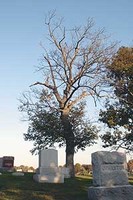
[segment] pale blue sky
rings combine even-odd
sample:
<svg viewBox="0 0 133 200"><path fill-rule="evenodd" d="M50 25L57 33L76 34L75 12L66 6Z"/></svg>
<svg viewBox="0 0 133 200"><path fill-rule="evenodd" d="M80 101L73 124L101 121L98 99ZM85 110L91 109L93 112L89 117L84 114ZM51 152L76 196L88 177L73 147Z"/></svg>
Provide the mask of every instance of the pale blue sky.
<svg viewBox="0 0 133 200"><path fill-rule="evenodd" d="M31 156L30 151L32 144L23 140L23 133L27 128L27 124L23 124L20 120L21 116L17 109L19 104L18 99L23 91L28 90L30 84L39 79L39 75L35 73L35 66L38 65L42 50L39 44L41 40L45 44L45 33L44 18L48 11L56 9L57 15L64 17L65 24L69 27L85 24L88 17L93 18L97 27L104 27L107 33L111 35L113 41L120 41L120 46L129 46L133 45L133 0L114 0L110 1L104 0L84 0L80 1L76 0L68 0L66 1L58 0L0 0L0 89L1 87L0 94L0 157L6 155L15 156L15 164L17 165L21 164L37 166L37 156ZM80 152L76 155L75 162L87 163L90 162L90 152L95 151L97 146L91 148L82 153ZM64 150L58 152L60 157L59 163L64 164ZM94 108L88 112L94 112Z"/></svg>

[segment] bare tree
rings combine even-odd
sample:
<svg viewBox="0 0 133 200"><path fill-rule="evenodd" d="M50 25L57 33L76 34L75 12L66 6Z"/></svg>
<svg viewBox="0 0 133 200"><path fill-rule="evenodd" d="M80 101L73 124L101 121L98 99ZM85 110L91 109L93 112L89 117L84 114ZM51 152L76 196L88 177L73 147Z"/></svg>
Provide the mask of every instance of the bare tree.
<svg viewBox="0 0 133 200"><path fill-rule="evenodd" d="M66 166L70 168L71 176L74 176L74 135L71 124L69 118L69 114L72 109L77 103L90 96L94 98L94 101L101 96L101 86L105 83L106 69L106 65L108 65L110 61L112 56L115 52L115 48L116 44L109 44L108 39L105 35L103 29L97 30L94 29L94 23L92 19L88 19L86 26L80 27L76 27L68 31L63 25L63 21L64 20L60 19L56 21L56 17L54 12L49 14L45 21L45 25L47 26L48 33L49 47L47 50L43 44L44 53L41 66L39 66L39 70L43 73L43 77L44 81L38 81L31 86L39 85L43 87L42 100L45 100L45 102L50 109L57 109L60 114L61 121L64 129L64 136L66 143Z"/></svg>

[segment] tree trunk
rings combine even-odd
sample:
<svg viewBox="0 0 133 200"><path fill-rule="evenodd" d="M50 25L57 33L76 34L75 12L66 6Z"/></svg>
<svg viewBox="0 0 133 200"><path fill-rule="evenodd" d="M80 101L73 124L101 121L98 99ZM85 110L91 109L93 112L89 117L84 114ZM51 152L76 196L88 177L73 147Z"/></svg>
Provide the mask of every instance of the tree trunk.
<svg viewBox="0 0 133 200"><path fill-rule="evenodd" d="M74 162L74 148L70 146L72 145L67 144L67 140L66 143L66 167L68 167L70 171L70 177L75 177Z"/></svg>
<svg viewBox="0 0 133 200"><path fill-rule="evenodd" d="M64 130L64 135L66 142L66 167L68 167L70 171L70 177L75 177L74 164L74 135L73 133L71 124L68 117L68 113L65 111L63 111L61 115L61 118Z"/></svg>

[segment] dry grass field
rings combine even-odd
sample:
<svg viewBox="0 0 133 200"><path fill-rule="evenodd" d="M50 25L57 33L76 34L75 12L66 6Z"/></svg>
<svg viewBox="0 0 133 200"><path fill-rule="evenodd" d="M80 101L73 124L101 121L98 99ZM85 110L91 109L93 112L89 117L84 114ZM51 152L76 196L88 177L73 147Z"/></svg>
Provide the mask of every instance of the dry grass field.
<svg viewBox="0 0 133 200"><path fill-rule="evenodd" d="M86 176L78 176L74 178L69 179L65 179L65 180L64 184L60 184L42 183L38 183L33 180L33 174L31 173L25 173L25 175L21 177L12 176L12 174L10 173L3 173L0 177L0 200L87 200L87 193L88 187L92 185L92 177ZM129 175L129 180L130 184L133 184L133 175Z"/></svg>
<svg viewBox="0 0 133 200"><path fill-rule="evenodd" d="M25 175L21 177L12 176L12 174L10 173L3 173L0 177L0 200L87 200L87 192L88 188L92 183L92 178L90 177L81 176L69 179L65 179L65 180L64 184L60 184L42 183L38 183L33 180L33 174L31 173L25 173Z"/></svg>

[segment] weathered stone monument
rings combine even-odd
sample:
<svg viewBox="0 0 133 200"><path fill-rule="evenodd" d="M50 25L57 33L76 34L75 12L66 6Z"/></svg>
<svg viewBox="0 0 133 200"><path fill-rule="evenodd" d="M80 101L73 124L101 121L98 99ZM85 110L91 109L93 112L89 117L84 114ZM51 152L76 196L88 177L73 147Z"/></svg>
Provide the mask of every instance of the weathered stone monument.
<svg viewBox="0 0 133 200"><path fill-rule="evenodd" d="M41 183L45 182L52 183L64 183L64 176L62 172L61 168L58 167L58 151L54 149L43 149L45 150L41 150L39 154L39 167L36 174L33 177L34 180Z"/></svg>
<svg viewBox="0 0 133 200"><path fill-rule="evenodd" d="M93 179L93 187L88 188L88 199L91 200L133 200L133 186L129 185L128 180L126 157L127 156L123 153L117 152L100 151L92 154L92 159Z"/></svg>

